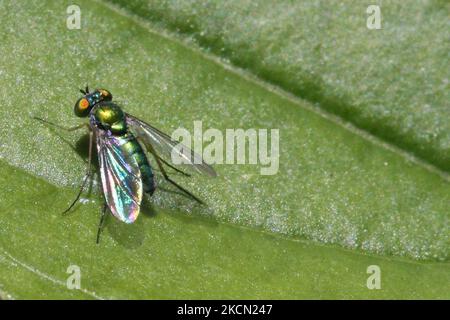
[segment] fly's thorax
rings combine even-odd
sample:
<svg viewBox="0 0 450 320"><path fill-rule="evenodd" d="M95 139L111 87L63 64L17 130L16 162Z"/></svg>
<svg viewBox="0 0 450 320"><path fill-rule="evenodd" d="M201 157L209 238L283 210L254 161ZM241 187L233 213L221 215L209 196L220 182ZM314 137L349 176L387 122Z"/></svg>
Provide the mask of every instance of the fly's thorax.
<svg viewBox="0 0 450 320"><path fill-rule="evenodd" d="M94 116L96 120L104 130L110 130L114 134L122 134L126 132L127 128L126 124L125 115L121 108L117 105L111 102L101 102L95 107L94 112Z"/></svg>

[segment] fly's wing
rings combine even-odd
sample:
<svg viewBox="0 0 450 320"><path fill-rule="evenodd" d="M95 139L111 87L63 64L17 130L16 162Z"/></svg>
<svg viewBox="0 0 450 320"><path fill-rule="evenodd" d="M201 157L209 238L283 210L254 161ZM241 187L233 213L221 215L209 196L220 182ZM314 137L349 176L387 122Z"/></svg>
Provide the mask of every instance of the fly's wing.
<svg viewBox="0 0 450 320"><path fill-rule="evenodd" d="M97 146L102 186L103 192L108 206L113 215L120 220L126 223L131 223L135 221L139 213L143 190L141 175L138 164L133 156L129 155L123 147L130 137L125 136L119 137L108 135L106 131L97 129L95 133L97 138Z"/></svg>
<svg viewBox="0 0 450 320"><path fill-rule="evenodd" d="M173 154L181 160L182 164L187 165L200 173L206 174L215 177L216 173L212 167L203 161L202 157L197 154L187 147L179 142L174 140L169 136L156 128L129 114L126 114L126 121L129 128L137 138L143 141L144 143L149 144L165 158L173 163ZM179 164L181 163L174 163L175 164Z"/></svg>

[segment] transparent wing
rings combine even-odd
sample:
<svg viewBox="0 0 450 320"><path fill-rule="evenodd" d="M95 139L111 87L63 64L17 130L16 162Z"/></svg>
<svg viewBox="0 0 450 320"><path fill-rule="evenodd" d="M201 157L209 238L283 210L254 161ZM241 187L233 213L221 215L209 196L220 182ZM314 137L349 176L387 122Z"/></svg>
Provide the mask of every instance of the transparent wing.
<svg viewBox="0 0 450 320"><path fill-rule="evenodd" d="M174 163L172 156L175 156L183 162L181 164L187 165L200 173L206 174L215 177L216 173L212 167L203 161L202 157L197 154L189 148L179 142L174 140L169 136L156 128L129 114L126 114L126 119L128 127L136 137L145 143L150 145L163 157L176 165L181 163Z"/></svg>
<svg viewBox="0 0 450 320"><path fill-rule="evenodd" d="M97 147L103 193L108 206L113 215L120 220L126 223L131 223L135 221L139 213L143 190L141 175L138 165L134 157L129 155L122 146L133 137L131 135L118 137L110 135L105 131L97 129L95 133L97 138Z"/></svg>

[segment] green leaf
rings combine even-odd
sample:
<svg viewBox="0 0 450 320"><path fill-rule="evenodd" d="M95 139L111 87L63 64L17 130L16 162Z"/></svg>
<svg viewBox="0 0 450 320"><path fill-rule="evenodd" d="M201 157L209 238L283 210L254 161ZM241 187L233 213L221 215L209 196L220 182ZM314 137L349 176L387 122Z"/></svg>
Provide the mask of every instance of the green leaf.
<svg viewBox="0 0 450 320"><path fill-rule="evenodd" d="M314 103L324 109L345 119L393 144L401 147L448 172L450 168L450 97L448 51L450 2L443 0L425 1L405 0L382 0L368 2L315 0L297 1L284 0L276 1L233 0L223 1L133 0L109 0L123 6L138 15L179 33L184 33L209 50L252 72L262 78ZM369 15L366 11L369 5L379 5L381 14L381 30L369 30L366 26Z"/></svg>
<svg viewBox="0 0 450 320"><path fill-rule="evenodd" d="M292 97L181 42L175 37L127 13L104 4L81 1L82 30L68 30L65 21L68 2L28 1L23 3L5 2L0 13L2 43L0 89L2 105L0 109L0 191L0 298L449 298L448 232L450 187L448 176L390 146L319 111L308 102ZM102 200L94 187L70 215L60 215L75 196L84 173L87 147L86 133L57 131L34 120L30 116L40 116L64 126L71 126L83 122L73 117L72 106L79 96L77 90L87 84L108 88L127 111L170 133L178 127L193 128L193 121L202 120L204 128L263 128L280 129L280 167L277 175L260 176L261 165L215 165L219 177L174 178L208 203L204 208L181 196L161 189L146 201L141 216L134 225L124 225L109 216L99 246L95 241ZM369 290L366 285L369 265L379 265L382 276L382 290ZM81 271L81 290L66 289L67 267L77 264Z"/></svg>
<svg viewBox="0 0 450 320"><path fill-rule="evenodd" d="M387 258L364 255L334 247L321 246L216 222L212 220L167 210L151 214L145 211L135 225L127 226L111 219L100 245L95 244L96 224L98 220L99 202L85 204L70 216L62 218L55 209L64 207L74 196L72 188L59 188L19 170L2 164L1 186L9 186L0 206L2 217L2 235L0 239L0 294L5 298L234 298L448 298L448 263L419 263L396 258ZM382 290L368 290L366 286L368 275L366 271L369 265L378 265L382 273ZM66 290L67 269L72 264L81 268L81 290Z"/></svg>

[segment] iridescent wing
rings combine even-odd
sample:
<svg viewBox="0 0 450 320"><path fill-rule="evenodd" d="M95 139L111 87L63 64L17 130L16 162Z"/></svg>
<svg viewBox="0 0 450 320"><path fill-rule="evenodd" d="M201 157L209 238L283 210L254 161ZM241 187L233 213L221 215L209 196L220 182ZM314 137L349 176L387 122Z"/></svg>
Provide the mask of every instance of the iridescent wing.
<svg viewBox="0 0 450 320"><path fill-rule="evenodd" d="M143 191L141 175L138 164L133 156L129 155L123 147L125 143L134 138L132 135L117 136L109 135L107 131L96 129L95 132L97 139L97 147L103 193L107 204L113 215L120 220L126 223L133 223L139 214Z"/></svg>
<svg viewBox="0 0 450 320"><path fill-rule="evenodd" d="M181 159L183 164L187 165L196 171L205 174L215 177L216 173L212 167L203 161L202 157L197 154L187 147L179 142L174 140L169 136L156 128L129 114L126 114L126 120L129 128L135 136L146 144L150 144L158 153L166 159L172 162L172 155L175 154Z"/></svg>

